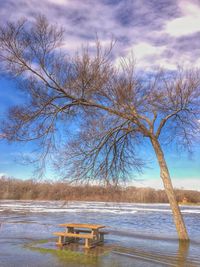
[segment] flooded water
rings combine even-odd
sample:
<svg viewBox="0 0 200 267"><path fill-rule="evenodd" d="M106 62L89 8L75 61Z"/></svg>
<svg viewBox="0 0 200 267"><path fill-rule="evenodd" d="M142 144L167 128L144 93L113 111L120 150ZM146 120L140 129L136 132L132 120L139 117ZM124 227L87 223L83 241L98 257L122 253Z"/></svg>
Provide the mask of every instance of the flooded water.
<svg viewBox="0 0 200 267"><path fill-rule="evenodd" d="M93 223L106 225L109 233L106 237L105 245L111 245L114 247L108 261L95 266L108 266L108 263L112 262L111 266L200 266L200 206L182 206L181 208L189 234L191 240L189 244L179 244L169 205L167 204L143 204L121 203L86 202L38 201L0 201L0 266L5 266L9 267L14 266L73 266L71 265L62 265L56 258L43 256L37 264L34 259L38 257L38 252L29 251L23 248L23 245L35 240L46 239L53 237L52 233L63 229L58 228L58 224L70 222L87 223Z"/></svg>

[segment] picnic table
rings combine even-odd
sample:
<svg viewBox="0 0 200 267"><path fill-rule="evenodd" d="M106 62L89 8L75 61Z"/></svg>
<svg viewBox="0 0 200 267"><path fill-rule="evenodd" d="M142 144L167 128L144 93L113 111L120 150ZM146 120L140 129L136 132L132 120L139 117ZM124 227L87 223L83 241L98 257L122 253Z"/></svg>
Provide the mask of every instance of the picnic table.
<svg viewBox="0 0 200 267"><path fill-rule="evenodd" d="M53 234L57 236L59 236L57 244L62 246L70 243L79 241L81 239L85 239L85 248L90 248L95 246L104 242L104 235L108 233L100 230L106 227L104 225L92 224L87 224L69 223L65 223L63 224L59 224L60 227L64 227L66 231L62 232L57 232Z"/></svg>

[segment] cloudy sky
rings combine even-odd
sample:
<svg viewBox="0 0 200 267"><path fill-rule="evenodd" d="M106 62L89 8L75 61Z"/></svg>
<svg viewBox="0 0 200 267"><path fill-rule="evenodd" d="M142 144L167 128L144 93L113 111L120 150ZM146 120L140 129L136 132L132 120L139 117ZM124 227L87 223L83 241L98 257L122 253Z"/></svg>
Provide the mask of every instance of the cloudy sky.
<svg viewBox="0 0 200 267"><path fill-rule="evenodd" d="M159 66L169 69L175 69L177 64L185 67L192 66L200 67L200 0L56 0L31 0L27 1L23 0L0 0L0 23L3 24L8 20L15 21L23 16L33 21L35 15L43 14L53 23L57 23L65 28L65 47L71 54L83 44L93 45L96 34L97 33L103 45L108 45L112 37L116 39L115 52L116 58L123 56L128 56L133 53L139 68L146 69ZM182 187L198 188L200 191L200 166L199 162L200 150L200 144L196 149L194 154L192 160L188 160L186 154L179 155L174 151L168 150L167 157L176 186ZM19 165L16 161L20 152L29 153L30 146L21 146L17 144L9 145L4 141L0 140L0 175L3 173L21 178L27 178L31 176L31 167ZM20 102L21 93L17 91L13 82L0 77L0 118L3 118L8 107L12 105ZM152 162L151 166L140 179L146 179L143 181L138 181L139 185L145 185L158 186L159 176L159 172L156 164L154 164L154 156L150 155Z"/></svg>

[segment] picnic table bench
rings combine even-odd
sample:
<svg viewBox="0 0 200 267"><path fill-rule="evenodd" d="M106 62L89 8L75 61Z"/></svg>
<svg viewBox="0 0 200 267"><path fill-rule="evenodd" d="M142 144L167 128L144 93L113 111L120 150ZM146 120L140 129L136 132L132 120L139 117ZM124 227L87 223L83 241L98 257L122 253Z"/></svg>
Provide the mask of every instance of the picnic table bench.
<svg viewBox="0 0 200 267"><path fill-rule="evenodd" d="M107 232L101 231L99 230L106 227L102 225L90 224L82 224L72 223L68 223L66 224L59 224L60 227L64 227L66 228L64 232L55 232L54 235L58 236L58 240L57 245L62 246L69 243L78 241L81 239L85 239L85 248L90 248L95 246L104 242L104 235L109 233Z"/></svg>

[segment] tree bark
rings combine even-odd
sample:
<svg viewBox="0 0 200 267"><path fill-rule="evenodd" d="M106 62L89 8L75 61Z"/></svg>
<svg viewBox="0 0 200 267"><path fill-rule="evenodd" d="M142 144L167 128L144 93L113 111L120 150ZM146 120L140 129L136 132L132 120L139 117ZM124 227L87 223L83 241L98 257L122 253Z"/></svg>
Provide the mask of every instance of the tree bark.
<svg viewBox="0 0 200 267"><path fill-rule="evenodd" d="M162 179L167 196L172 210L174 221L179 238L179 240L188 240L189 242L189 238L185 225L180 209L177 202L173 187L171 180L170 175L165 158L161 147L158 140L154 137L152 137L151 140L160 168L160 175Z"/></svg>

